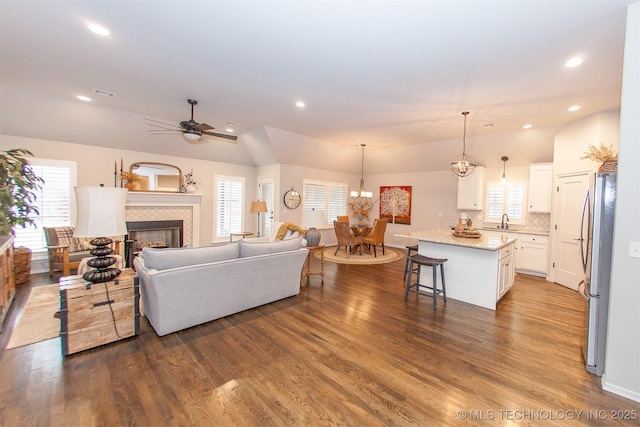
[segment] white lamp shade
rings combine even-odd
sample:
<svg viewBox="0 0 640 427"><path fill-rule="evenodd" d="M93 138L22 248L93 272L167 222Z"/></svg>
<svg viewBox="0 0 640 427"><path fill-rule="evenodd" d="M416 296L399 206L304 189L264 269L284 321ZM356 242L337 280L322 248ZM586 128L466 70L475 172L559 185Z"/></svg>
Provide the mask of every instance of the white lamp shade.
<svg viewBox="0 0 640 427"><path fill-rule="evenodd" d="M324 217L324 210L304 210L302 217L302 226L305 228L314 228L323 227L326 223Z"/></svg>
<svg viewBox="0 0 640 427"><path fill-rule="evenodd" d="M74 231L74 237L86 237L93 238L100 237L119 236L127 234L127 230L125 218L125 209L127 194L127 188L105 187L74 187L76 197L77 209L76 225Z"/></svg>

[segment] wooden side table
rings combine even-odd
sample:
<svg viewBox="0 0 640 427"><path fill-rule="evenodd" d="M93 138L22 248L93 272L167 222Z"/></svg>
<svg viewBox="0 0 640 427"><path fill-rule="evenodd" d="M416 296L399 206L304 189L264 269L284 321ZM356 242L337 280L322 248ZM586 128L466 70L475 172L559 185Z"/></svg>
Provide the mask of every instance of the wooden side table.
<svg viewBox="0 0 640 427"><path fill-rule="evenodd" d="M306 262L303 266L303 270L301 278L301 287L306 283L308 284L310 274L311 275L320 275L321 279L321 284L325 283L324 282L324 252L325 244L321 244L314 246L308 246L307 248L309 251ZM310 271L310 261L313 253L319 250L321 254L320 259L320 270L314 272Z"/></svg>
<svg viewBox="0 0 640 427"><path fill-rule="evenodd" d="M84 280L80 275L61 277L59 281L60 297L60 310L56 315L61 321L60 331L63 355L68 355L133 336L138 335L140 326L139 295L138 277L132 269L125 269L117 278L110 282L93 284Z"/></svg>

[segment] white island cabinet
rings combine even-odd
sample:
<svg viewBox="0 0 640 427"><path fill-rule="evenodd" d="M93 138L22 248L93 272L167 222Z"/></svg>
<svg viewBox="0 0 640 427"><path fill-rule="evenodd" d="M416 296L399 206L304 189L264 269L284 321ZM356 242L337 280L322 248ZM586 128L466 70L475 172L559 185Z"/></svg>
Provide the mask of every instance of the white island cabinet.
<svg viewBox="0 0 640 427"><path fill-rule="evenodd" d="M514 245L518 238L495 232L483 232L479 238L465 238L452 236L452 230L427 230L394 235L397 237L418 240L418 253L427 256L437 258L444 258L448 260L444 265L447 298L456 300L495 310L499 299L503 297L512 286L514 278ZM430 285L432 275L426 271L421 276L421 282Z"/></svg>

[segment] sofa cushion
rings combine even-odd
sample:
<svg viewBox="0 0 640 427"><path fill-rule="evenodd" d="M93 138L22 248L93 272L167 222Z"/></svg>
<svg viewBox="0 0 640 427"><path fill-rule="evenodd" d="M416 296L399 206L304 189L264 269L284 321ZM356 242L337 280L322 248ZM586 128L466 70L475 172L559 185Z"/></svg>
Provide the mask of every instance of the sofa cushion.
<svg viewBox="0 0 640 427"><path fill-rule="evenodd" d="M240 240L240 256L241 258L253 256L262 255L280 252L284 252L298 249L301 247L302 237L270 242L252 242L249 240Z"/></svg>
<svg viewBox="0 0 640 427"><path fill-rule="evenodd" d="M147 268L158 270L165 270L174 268L228 260L238 258L240 248L239 241L227 244L216 246L209 246L190 248L143 248L141 255Z"/></svg>

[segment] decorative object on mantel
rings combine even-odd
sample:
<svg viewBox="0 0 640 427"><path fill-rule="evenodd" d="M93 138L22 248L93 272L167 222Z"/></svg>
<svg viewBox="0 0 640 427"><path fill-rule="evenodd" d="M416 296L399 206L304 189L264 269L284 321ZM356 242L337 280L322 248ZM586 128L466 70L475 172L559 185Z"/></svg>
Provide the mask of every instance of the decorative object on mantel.
<svg viewBox="0 0 640 427"><path fill-rule="evenodd" d="M267 206L266 201L261 201L257 200L259 201L252 201L250 207L250 213L257 213L258 221L257 233L257 237L260 237L260 213L266 213L267 211Z"/></svg>
<svg viewBox="0 0 640 427"><path fill-rule="evenodd" d="M193 170L191 170L191 171L184 175L184 184L183 188L184 188L186 192L191 194L196 192L197 190L197 186L201 184L200 182L196 181L194 177L193 176Z"/></svg>
<svg viewBox="0 0 640 427"><path fill-rule="evenodd" d="M328 224L327 223L324 218L324 211L312 209L313 210L304 210L302 216L302 227L306 228L305 238L306 238L308 246L315 246L319 245L321 238L321 233L316 229L323 226Z"/></svg>
<svg viewBox="0 0 640 427"><path fill-rule="evenodd" d="M111 281L120 275L120 269L110 267L117 263L117 259L109 256L114 250L109 246L112 242L112 238L100 236L123 236L127 234L127 228L125 218L125 207L127 195L127 189L107 187L75 187L77 206L77 218L74 230L74 237L87 237L93 239L89 242L96 247L89 252L96 257L89 260L87 264L94 269L83 274L83 279L92 283L102 283Z"/></svg>
<svg viewBox="0 0 640 427"><path fill-rule="evenodd" d="M124 186L127 190L132 191L134 188L135 183L140 181L141 177L138 175L134 173L126 171L124 171L120 173L120 179L127 182Z"/></svg>
<svg viewBox="0 0 640 427"><path fill-rule="evenodd" d="M379 214L380 218L386 218L389 223L411 225L411 206L412 186L380 186L380 199Z"/></svg>
<svg viewBox="0 0 640 427"><path fill-rule="evenodd" d="M613 172L617 171L618 154L616 152L611 146L606 147L602 142L599 147L595 147L594 145L590 144L584 156L580 157L580 159L587 159L595 161L602 162L601 166L599 168L598 172Z"/></svg>
<svg viewBox="0 0 640 427"><path fill-rule="evenodd" d="M507 181L506 176L506 161L508 161L510 159L506 156L502 156L501 159L503 162L503 173L501 181L502 184L505 185Z"/></svg>
<svg viewBox="0 0 640 427"><path fill-rule="evenodd" d="M466 154L466 125L467 115L469 114L468 110L461 113L464 117L463 149L462 155L458 156L453 160L451 164L451 168L454 174L458 176L462 177L470 175L474 171L476 167L476 163L471 157Z"/></svg>

